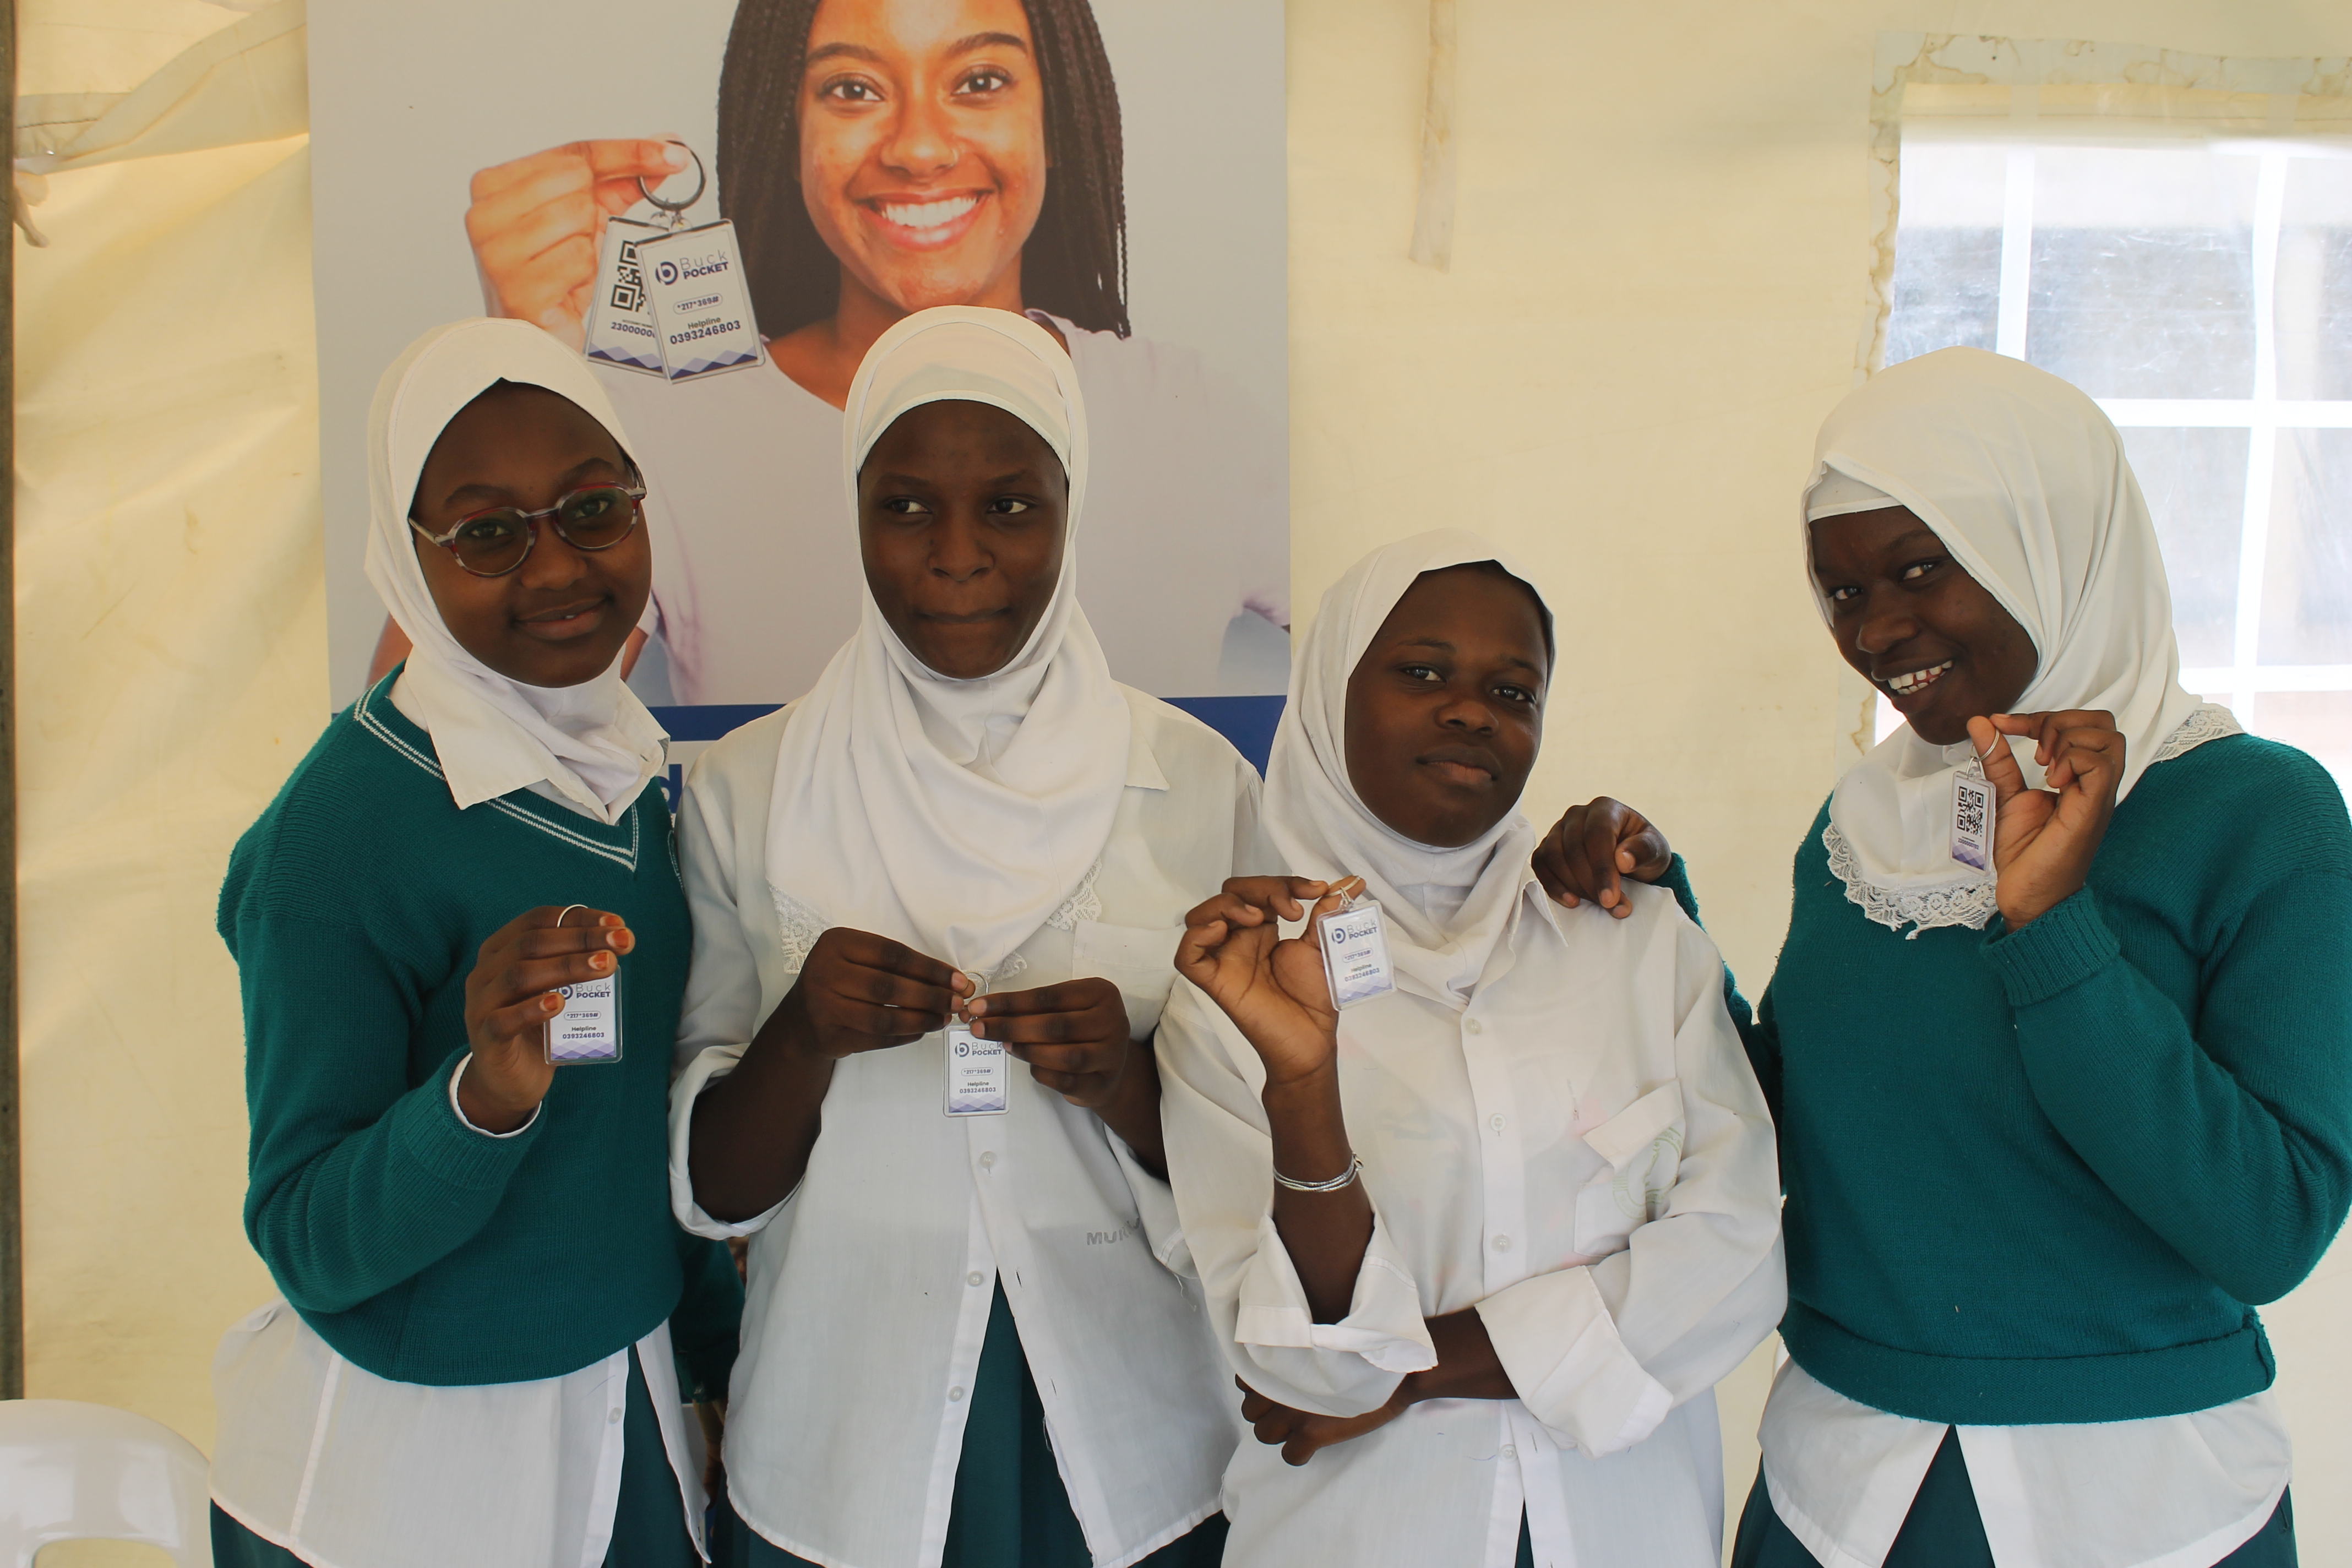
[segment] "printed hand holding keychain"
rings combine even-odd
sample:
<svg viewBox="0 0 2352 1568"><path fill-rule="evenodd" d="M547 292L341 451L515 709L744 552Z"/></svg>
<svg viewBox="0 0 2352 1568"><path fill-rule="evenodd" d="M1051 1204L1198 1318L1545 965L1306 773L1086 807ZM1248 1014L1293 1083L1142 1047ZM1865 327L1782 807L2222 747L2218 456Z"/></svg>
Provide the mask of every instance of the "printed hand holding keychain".
<svg viewBox="0 0 2352 1568"><path fill-rule="evenodd" d="M1395 986L1381 906L1364 892L1362 879L1351 877L1335 885L1334 892L1353 884L1337 909L1315 917L1312 923L1324 963L1333 1005L1342 1010L1393 991Z"/></svg>
<svg viewBox="0 0 2352 1568"><path fill-rule="evenodd" d="M950 1117L1004 1114L1009 1110L1010 1058L1003 1043L974 1036L961 1002L950 1016L945 1033L946 1081L944 1112ZM973 990L965 1004L985 993L986 975L967 970Z"/></svg>
<svg viewBox="0 0 2352 1568"><path fill-rule="evenodd" d="M697 185L682 201L667 198L637 179L643 199L665 216L657 222L614 216L606 220L596 284L585 331L584 353L591 361L681 381L758 363L764 353L750 300L734 226L726 220L688 227L683 214L708 192L708 174L698 153L686 149L696 168Z"/></svg>

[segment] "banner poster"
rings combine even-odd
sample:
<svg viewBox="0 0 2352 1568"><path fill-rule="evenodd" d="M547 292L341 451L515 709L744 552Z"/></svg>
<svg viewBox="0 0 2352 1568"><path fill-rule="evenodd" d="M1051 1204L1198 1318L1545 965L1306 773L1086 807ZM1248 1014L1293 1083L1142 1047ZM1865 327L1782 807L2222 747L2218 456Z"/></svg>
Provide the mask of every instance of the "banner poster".
<svg viewBox="0 0 2352 1568"><path fill-rule="evenodd" d="M428 326L484 311L530 321L584 353L610 391L646 480L656 583L628 679L681 742L674 757L806 690L856 626L863 595L856 531L841 478L842 405L866 342L905 310L950 302L1019 307L1066 342L1086 395L1093 438L1089 493L1078 539L1081 598L1118 679L1199 712L1262 763L1287 678L1289 593L1283 6L1276 0L311 0L309 29L331 700L341 707L404 651L364 576L366 410L383 367Z"/></svg>

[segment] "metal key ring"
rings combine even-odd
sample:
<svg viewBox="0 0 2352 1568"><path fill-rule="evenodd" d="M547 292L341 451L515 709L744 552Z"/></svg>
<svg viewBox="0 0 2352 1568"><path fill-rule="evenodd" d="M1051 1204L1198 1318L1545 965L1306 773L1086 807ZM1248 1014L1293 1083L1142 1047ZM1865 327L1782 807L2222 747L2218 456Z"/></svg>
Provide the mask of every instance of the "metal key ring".
<svg viewBox="0 0 2352 1568"><path fill-rule="evenodd" d="M580 902L566 906L560 911L556 924L558 929L562 929L564 920L572 910L589 907Z"/></svg>
<svg viewBox="0 0 2352 1568"><path fill-rule="evenodd" d="M693 193L685 201L672 202L660 197L646 186L644 176L636 176L636 183L645 200L656 208L674 216L690 207L703 196L708 187L707 171L698 154L688 144L680 142L669 143L688 152L698 173L698 184Z"/></svg>

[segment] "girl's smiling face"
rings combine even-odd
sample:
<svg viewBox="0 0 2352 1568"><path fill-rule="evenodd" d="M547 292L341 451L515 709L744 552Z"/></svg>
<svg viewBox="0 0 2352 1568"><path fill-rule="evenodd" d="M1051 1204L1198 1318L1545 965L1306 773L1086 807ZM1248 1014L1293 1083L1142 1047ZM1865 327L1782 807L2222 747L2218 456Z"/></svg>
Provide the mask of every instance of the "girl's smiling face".
<svg viewBox="0 0 2352 1568"><path fill-rule="evenodd" d="M1543 697L1550 661L1542 614L1532 588L1493 565L1469 564L1423 574L1391 611L1349 678L1346 698L1344 745L1349 777L1361 801L1386 826L1412 841L1436 848L1473 843L1517 805L1540 747Z"/></svg>
<svg viewBox="0 0 2352 1568"><path fill-rule="evenodd" d="M905 313L941 304L982 304L1019 309L1021 253L1043 205L1047 178L1044 97L1029 26L1021 0L822 0L812 25L799 101L799 181L814 225L853 283Z"/></svg>
<svg viewBox="0 0 2352 1568"><path fill-rule="evenodd" d="M650 548L641 522L617 543L595 552L577 551L541 518L535 542L520 565L500 576L486 577L466 572L447 551L410 531L426 584L449 634L473 657L509 679L543 688L575 687L611 668L645 609L650 587ZM411 515L418 527L440 536L469 515L499 506L538 511L586 486L630 482L625 455L604 426L570 400L538 386L500 383L475 398L443 427L420 472Z"/></svg>
<svg viewBox="0 0 2352 1568"><path fill-rule="evenodd" d="M1969 719L2009 711L2036 674L2039 656L2025 628L1956 561L1938 536L1907 508L1889 508L1815 521L1810 527L1814 577L1830 610L1831 631L1845 660L1886 695L1919 738L1940 746L1966 740Z"/></svg>

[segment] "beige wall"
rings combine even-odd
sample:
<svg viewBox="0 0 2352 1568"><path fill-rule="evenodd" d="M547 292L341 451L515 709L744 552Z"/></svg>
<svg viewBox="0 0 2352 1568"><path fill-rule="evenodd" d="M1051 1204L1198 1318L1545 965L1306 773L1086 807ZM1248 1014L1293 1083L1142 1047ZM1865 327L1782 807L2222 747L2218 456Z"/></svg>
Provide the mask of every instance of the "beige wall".
<svg viewBox="0 0 2352 1568"><path fill-rule="evenodd" d="M2082 37L2263 56L2352 53L2352 7L2284 0L1942 5L1870 0L1566 5L1556 0L1460 0L1459 208L1450 274L1408 263L1425 59L1426 0L1292 0L1289 37L1295 571L1302 607L1369 545L1442 522L1483 528L1538 565L1559 606L1564 658L1535 806L1607 791L1654 811L1694 864L1711 927L1752 993L1769 973L1786 913L1789 856L1831 782L1837 668L1799 578L1790 503L1819 419L1851 382L1868 262L1865 109L1874 36L1883 29ZM238 1230L243 1123L234 973L212 931L212 898L228 847L318 727L324 700L307 261L307 163L298 142L65 174L40 215L58 248L20 248L20 547L28 1272L32 1392L141 1407L210 1442L206 1359L221 1328L268 1289ZM2350 1266L2339 1260L2270 1315L2298 1442L2305 1562L2352 1565ZM1767 1364L1759 1355L1724 1394L1734 1510L1753 1473L1752 1427Z"/></svg>

